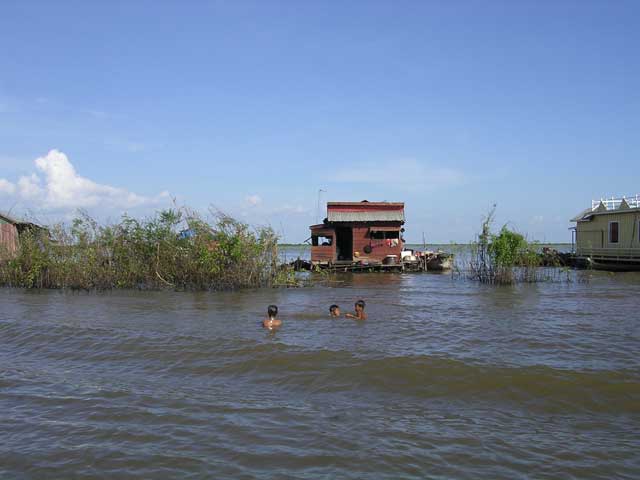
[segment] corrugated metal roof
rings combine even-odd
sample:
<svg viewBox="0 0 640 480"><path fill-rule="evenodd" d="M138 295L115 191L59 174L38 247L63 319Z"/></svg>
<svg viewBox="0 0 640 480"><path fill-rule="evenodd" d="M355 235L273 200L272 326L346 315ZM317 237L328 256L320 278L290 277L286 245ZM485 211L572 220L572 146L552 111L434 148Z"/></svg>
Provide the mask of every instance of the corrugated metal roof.
<svg viewBox="0 0 640 480"><path fill-rule="evenodd" d="M362 208L379 207L389 207L404 208L404 202L370 202L365 200L360 202L328 202L327 205L329 207L334 207L345 206Z"/></svg>
<svg viewBox="0 0 640 480"><path fill-rule="evenodd" d="M16 224L25 223L13 218L6 214L0 212L0 217L6 221L8 223L12 224Z"/></svg>
<svg viewBox="0 0 640 480"><path fill-rule="evenodd" d="M581 220L585 218L588 214L592 213L592 209L590 208L584 210L569 221L574 222L576 222Z"/></svg>
<svg viewBox="0 0 640 480"><path fill-rule="evenodd" d="M393 222L404 222L405 220L403 210L383 210L361 211L356 212L352 211L335 211L329 208L328 215L328 222L372 222L376 221Z"/></svg>
<svg viewBox="0 0 640 480"><path fill-rule="evenodd" d="M600 210L593 210L590 208L585 210L570 220L572 222L590 221L594 217L604 215L612 215L630 213L637 213L640 209L640 208L619 208L612 210L608 210L604 209Z"/></svg>
<svg viewBox="0 0 640 480"><path fill-rule="evenodd" d="M0 218L2 218L7 223L19 226L21 225L24 226L29 226L39 228L46 228L32 222L17 219L10 216L4 213L0 213Z"/></svg>

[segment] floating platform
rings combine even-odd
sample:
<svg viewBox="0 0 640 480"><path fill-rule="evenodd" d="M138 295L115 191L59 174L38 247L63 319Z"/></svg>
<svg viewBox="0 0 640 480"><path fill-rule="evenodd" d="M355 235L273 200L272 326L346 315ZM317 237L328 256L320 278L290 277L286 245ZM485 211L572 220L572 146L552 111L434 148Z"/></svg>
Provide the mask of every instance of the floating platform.
<svg viewBox="0 0 640 480"><path fill-rule="evenodd" d="M640 271L640 256L600 255L596 254L588 255L578 255L574 253L566 252L560 252L546 247L540 255L540 260L541 266L552 267L568 267L578 269L590 269L616 272L635 271Z"/></svg>
<svg viewBox="0 0 640 480"><path fill-rule="evenodd" d="M361 260L341 260L333 262L314 262L298 259L289 264L297 271L303 271L316 270L339 273L353 272L442 272L451 270L453 263L453 254L442 252L430 252L419 256L412 256L399 261L390 260L381 262L377 261Z"/></svg>

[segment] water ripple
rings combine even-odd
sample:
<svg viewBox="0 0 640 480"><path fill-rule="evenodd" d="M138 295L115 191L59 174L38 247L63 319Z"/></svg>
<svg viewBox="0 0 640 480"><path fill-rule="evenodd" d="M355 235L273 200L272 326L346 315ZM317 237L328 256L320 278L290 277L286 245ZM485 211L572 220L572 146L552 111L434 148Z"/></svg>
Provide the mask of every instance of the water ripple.
<svg viewBox="0 0 640 480"><path fill-rule="evenodd" d="M595 276L592 283L545 284L495 289L438 275L358 275L344 277L340 287L205 294L120 292L100 295L0 291L0 478L347 478L637 478L640 474L637 427L640 422L640 327L636 317L638 276ZM338 303L346 310L360 297L367 299L368 321L361 323L326 317L327 305ZM273 336L257 327L266 304L278 303L285 326Z"/></svg>

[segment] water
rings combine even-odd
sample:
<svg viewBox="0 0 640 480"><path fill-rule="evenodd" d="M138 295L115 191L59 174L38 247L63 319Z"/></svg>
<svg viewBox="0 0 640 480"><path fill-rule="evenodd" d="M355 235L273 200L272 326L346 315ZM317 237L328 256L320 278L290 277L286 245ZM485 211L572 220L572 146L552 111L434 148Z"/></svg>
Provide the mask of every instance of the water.
<svg viewBox="0 0 640 480"><path fill-rule="evenodd" d="M637 310L640 275L594 273L589 282L551 283L495 288L432 274L358 274L310 288L222 293L117 292L105 294L72 294L0 290L0 478L145 478L340 479L503 478L640 478L640 315ZM335 302L347 310L358 297L367 300L367 322L328 318L328 306ZM272 335L257 326L269 302L279 304L284 327Z"/></svg>

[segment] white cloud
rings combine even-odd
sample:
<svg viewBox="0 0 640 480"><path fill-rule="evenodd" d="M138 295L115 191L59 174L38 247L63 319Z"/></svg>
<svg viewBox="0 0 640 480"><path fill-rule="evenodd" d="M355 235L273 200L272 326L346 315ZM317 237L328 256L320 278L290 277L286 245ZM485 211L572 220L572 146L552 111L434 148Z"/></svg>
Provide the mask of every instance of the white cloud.
<svg viewBox="0 0 640 480"><path fill-rule="evenodd" d="M15 191L15 185L14 185L10 182L4 179L0 179L0 193L12 195Z"/></svg>
<svg viewBox="0 0 640 480"><path fill-rule="evenodd" d="M431 189L460 185L466 182L467 178L462 172L454 169L424 164L414 159L404 159L395 161L357 164L340 169L331 176L330 181L354 183L381 184L402 188L414 189L412 188Z"/></svg>
<svg viewBox="0 0 640 480"><path fill-rule="evenodd" d="M155 197L142 196L125 189L95 182L78 174L72 164L64 153L54 149L46 155L35 160L36 173L20 177L15 185L6 179L0 179L0 192L16 196L18 200L25 201L29 206L49 210L86 208L99 207L105 209L126 209L159 204L169 196L168 192L163 192Z"/></svg>
<svg viewBox="0 0 640 480"><path fill-rule="evenodd" d="M28 176L21 176L17 183L19 195L24 198L29 199L34 199L39 196L41 192L40 181L39 177L35 174Z"/></svg>
<svg viewBox="0 0 640 480"><path fill-rule="evenodd" d="M263 202L262 201L261 197L256 194L252 195L250 195L245 198L246 203L251 207L255 207L261 204Z"/></svg>

